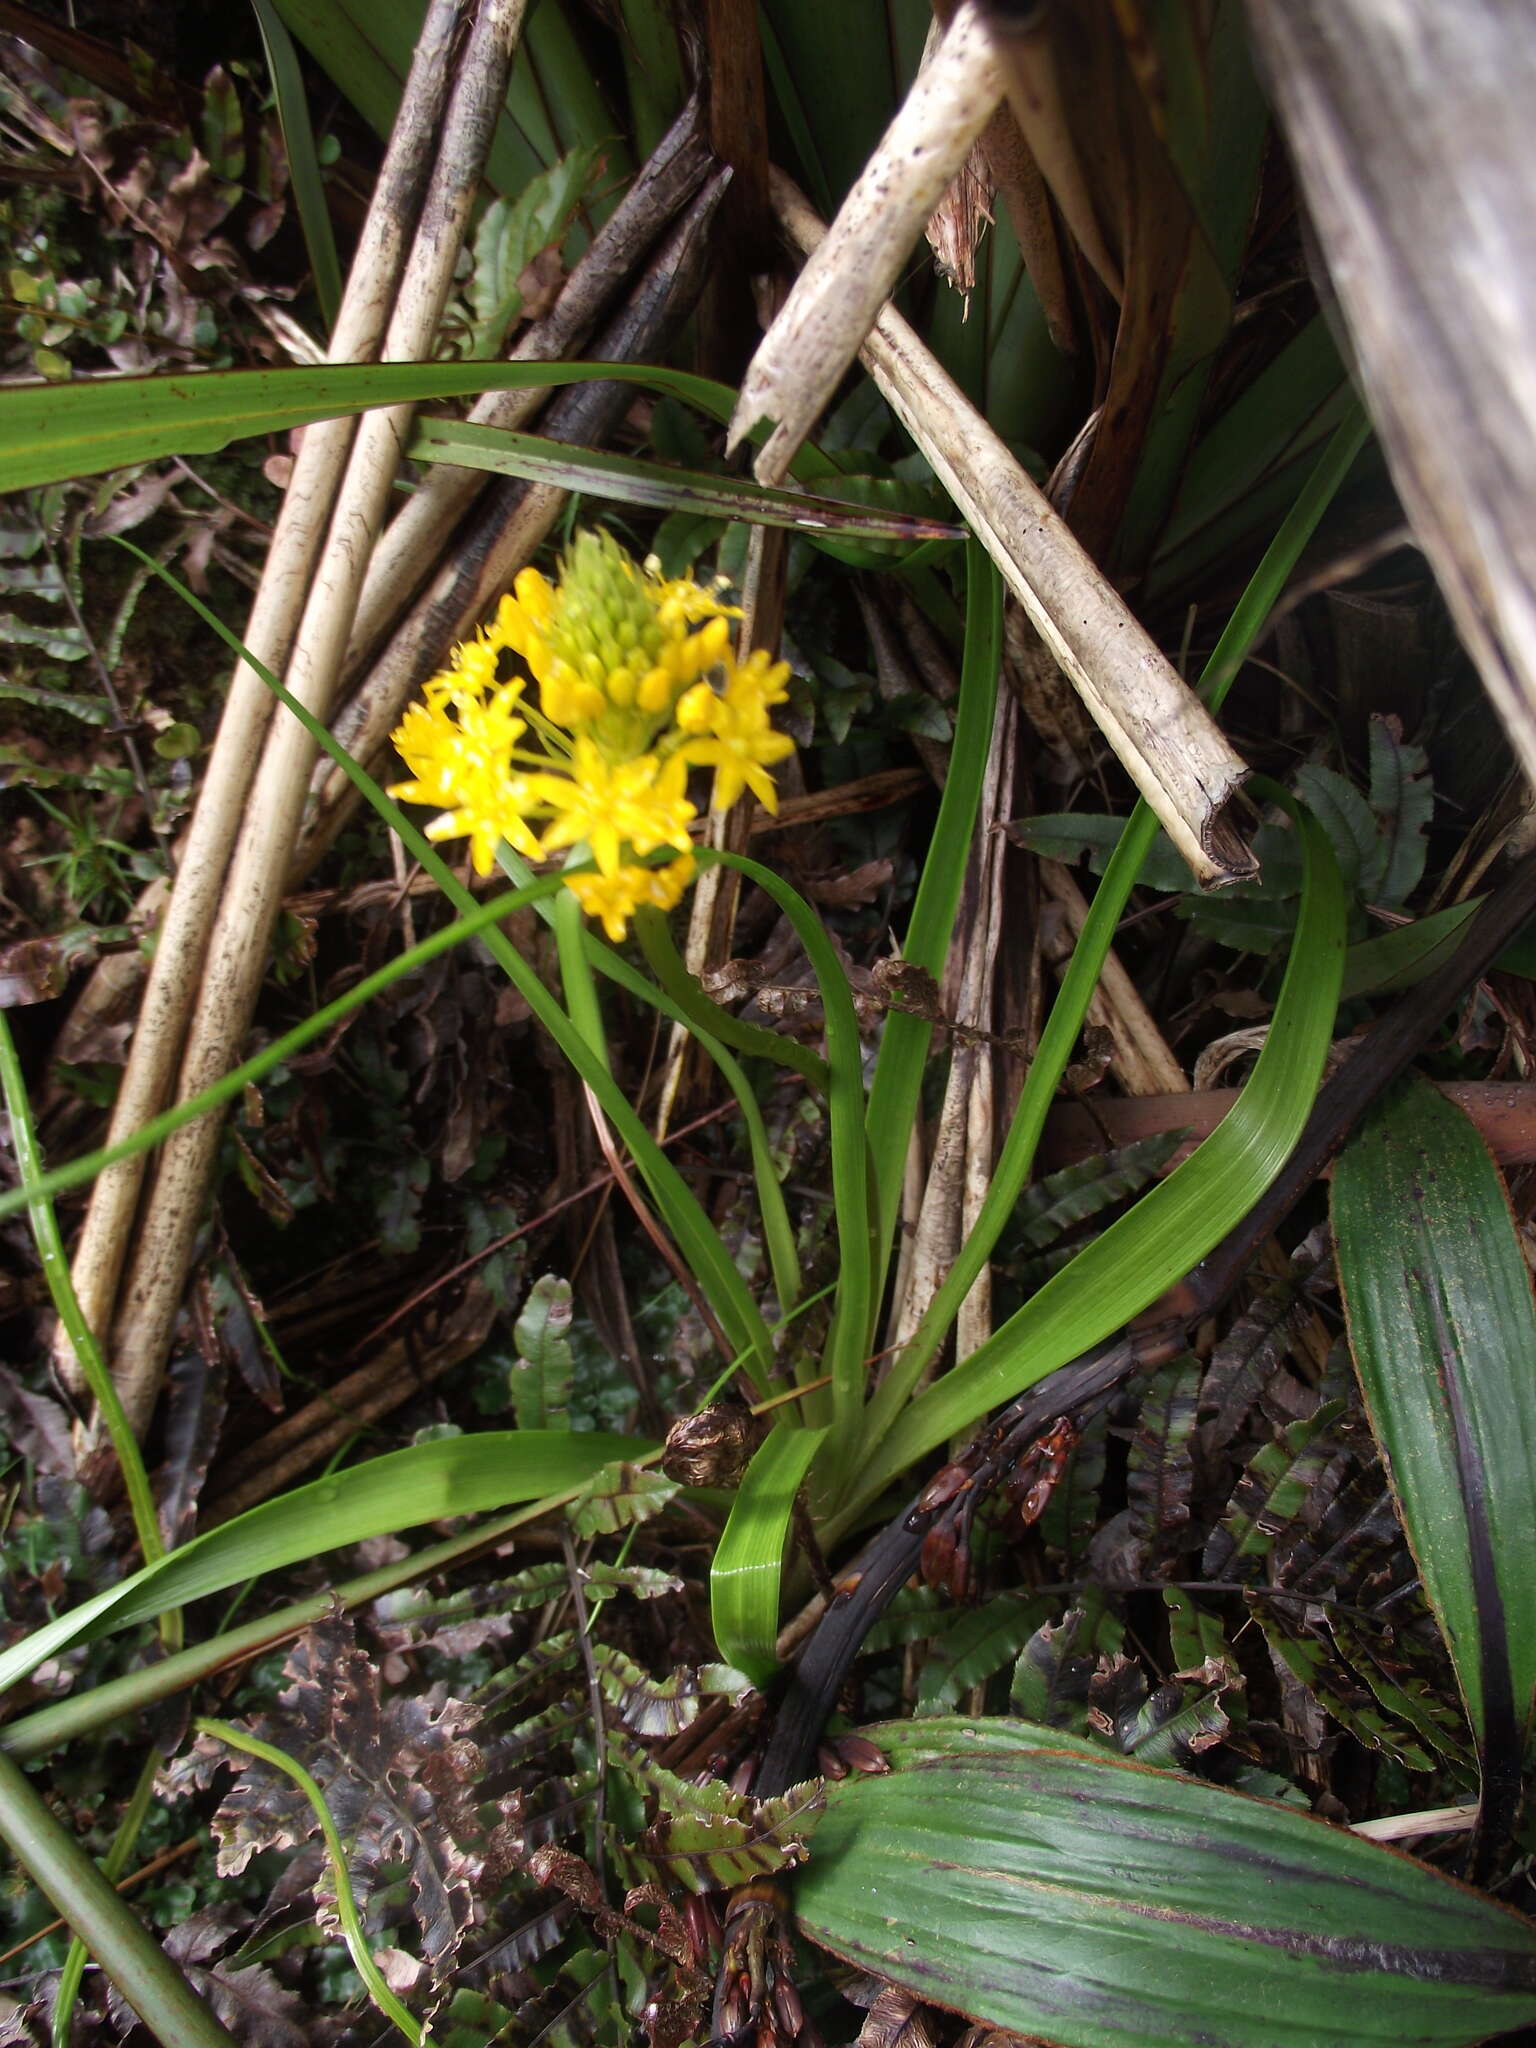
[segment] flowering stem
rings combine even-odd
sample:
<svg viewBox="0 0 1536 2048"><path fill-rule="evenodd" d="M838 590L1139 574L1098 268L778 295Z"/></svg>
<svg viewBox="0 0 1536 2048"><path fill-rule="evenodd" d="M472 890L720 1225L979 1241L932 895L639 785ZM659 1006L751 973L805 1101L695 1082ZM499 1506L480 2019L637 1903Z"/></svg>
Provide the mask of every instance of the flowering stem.
<svg viewBox="0 0 1536 2048"><path fill-rule="evenodd" d="M609 1069L609 1062L602 1016L587 950L584 917L580 903L568 889L562 889L552 900L552 918L566 1007L571 1023L596 1057Z"/></svg>

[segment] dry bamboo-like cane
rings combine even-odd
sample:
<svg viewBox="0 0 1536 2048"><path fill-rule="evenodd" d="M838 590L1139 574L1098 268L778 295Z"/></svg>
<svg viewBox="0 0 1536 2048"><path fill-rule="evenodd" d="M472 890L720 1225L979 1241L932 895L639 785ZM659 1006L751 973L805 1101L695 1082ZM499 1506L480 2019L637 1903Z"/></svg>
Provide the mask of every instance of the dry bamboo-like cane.
<svg viewBox="0 0 1536 2048"><path fill-rule="evenodd" d="M864 340L896 283L903 265L1004 95L1004 73L974 0L963 0L941 41L936 44L902 107L838 213L837 222L811 256L758 349L744 379L728 437L733 445L760 417L777 421L758 457L756 472L761 481L778 482Z"/></svg>
<svg viewBox="0 0 1536 2048"><path fill-rule="evenodd" d="M1116 953L1108 952L1089 1009L1089 1021L1108 1031L1112 1042L1110 1065L1121 1085L1134 1097L1188 1091L1190 1083ZM1066 965L1088 916L1089 907L1067 868L1055 860L1041 859L1039 867L1043 891L1064 912L1065 924L1056 958L1058 966Z"/></svg>
<svg viewBox="0 0 1536 2048"><path fill-rule="evenodd" d="M919 1326L976 1216L991 1176L995 1096L992 1045L957 1031L920 1209L908 1246L886 1341L891 1352L899 1354ZM959 971L953 1005L958 1023L984 1033L991 1027L1002 908L1002 861L1007 845L995 828L1012 795L1016 707L1010 693L999 696L979 814L981 830L972 853L949 966ZM985 1268L963 1302L956 1326L957 1355L964 1358L990 1332L990 1268Z"/></svg>
<svg viewBox="0 0 1536 2048"><path fill-rule="evenodd" d="M498 478L458 537L452 554L390 641L335 725L336 737L365 766L375 761L416 687L441 664L447 649L483 618L543 540L568 501L568 492L558 487ZM685 319L703 280L710 228L725 182L719 173L703 189L655 255L636 291L590 352L594 360L643 360L662 351ZM552 404L545 425L550 437L579 445L597 445L609 435L632 401L632 386L593 381L567 389ZM356 793L339 769L324 779L290 864L288 887L295 887L310 872L358 803Z"/></svg>
<svg viewBox="0 0 1536 2048"><path fill-rule="evenodd" d="M232 1065L252 1016L313 761L314 744L296 720L272 725L227 879L180 1075L181 1100L201 1092ZM422 360L436 335L502 98L526 0L485 0L449 103L435 175L389 325L384 354L392 360ZM114 1370L129 1419L142 1431L153 1409L167 1344L211 1174L221 1119L212 1114L174 1134L162 1152L123 1290L114 1331ZM336 510L288 665L288 686L318 717L327 715L369 554L377 536L409 427L410 407L369 412L359 426Z"/></svg>
<svg viewBox="0 0 1536 2048"><path fill-rule="evenodd" d="M1004 871L1009 849L1000 828L1015 791L1020 714L1016 698L1007 689L1000 693L986 793L986 836L981 849L981 914L972 944L983 957L984 967L977 985L974 1014L995 1021L998 1011L998 971L1008 897ZM997 1055L993 1045L978 1044L967 1098L965 1171L961 1197L961 1242L973 1231L990 1189L996 1157L998 1104ZM955 1329L956 1357L966 1358L992 1335L992 1271L985 1263L958 1310Z"/></svg>
<svg viewBox="0 0 1536 2048"><path fill-rule="evenodd" d="M231 850L242 819L274 700L253 669L243 662L236 667L191 826L179 850L176 884L162 926L108 1137L115 1144L163 1108L201 977L202 962ZM338 364L371 360L384 333L440 128L450 51L464 0L435 0L427 16L342 301L327 359ZM246 643L265 665L280 670L291 645L356 427L351 418L315 423L304 433L245 635ZM101 1336L107 1328L146 1164L142 1155L108 1169L96 1182L73 1261L73 1281L86 1322ZM72 1348L61 1331L55 1359L67 1384L81 1386Z"/></svg>
<svg viewBox="0 0 1536 2048"><path fill-rule="evenodd" d="M1014 457L901 317L887 305L864 341L860 357L976 534L1202 886L1212 887L1251 877L1257 870L1252 855L1225 813L1248 770L1193 692L1188 688ZM793 242L804 252L817 248L826 230L807 201L782 173L773 172L774 208Z"/></svg>

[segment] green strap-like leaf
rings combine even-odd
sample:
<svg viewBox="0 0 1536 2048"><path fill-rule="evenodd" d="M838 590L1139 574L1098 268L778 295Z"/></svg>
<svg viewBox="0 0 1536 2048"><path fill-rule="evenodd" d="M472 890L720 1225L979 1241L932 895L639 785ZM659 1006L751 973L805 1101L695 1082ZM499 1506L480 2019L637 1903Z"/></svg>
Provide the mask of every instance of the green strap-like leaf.
<svg viewBox="0 0 1536 2048"><path fill-rule="evenodd" d="M1536 1686L1536 1602L1531 1595L1531 1537L1536 1518L1536 1310L1501 1176L1467 1117L1426 1080L1410 1076L1366 1122L1341 1157L1334 1179L1332 1210L1350 1339L1362 1388L1428 1595L1450 1650L1474 1729L1487 1738L1490 1676L1525 1726Z"/></svg>
<svg viewBox="0 0 1536 2048"><path fill-rule="evenodd" d="M634 383L674 396L720 420L729 418L736 394L716 381L655 366L617 363L461 363L333 365L108 378L71 383L15 386L0 391L0 492L16 491L179 454L214 453L237 440L385 405L480 394L485 391L564 385L596 379ZM795 475L825 472L809 448L793 464Z"/></svg>
<svg viewBox="0 0 1536 2048"><path fill-rule="evenodd" d="M745 479L680 468L476 423L427 418L418 423L410 457L526 479L619 502L803 530L905 540L959 539L963 530L945 521L898 512L871 510L833 499L761 486Z"/></svg>
<svg viewBox="0 0 1536 2048"><path fill-rule="evenodd" d="M1196 2041L1234 2048L1358 2048L1361 2043L1470 2043L1536 2019L1536 1932L1527 1921L1412 1860L1302 1813L1172 1773L1052 1747L986 1750L952 1739L952 1748L885 1776L853 1776L827 1787L826 1810L794 1894L801 1932L859 1968L975 2021L1074 2048L1181 2048Z"/></svg>
<svg viewBox="0 0 1536 2048"><path fill-rule="evenodd" d="M1051 1279L979 1349L907 1406L858 1478L852 1498L833 1523L838 1530L915 1460L1125 1324L1198 1263L1260 1196L1282 1166L1305 1125L1330 1041L1343 959L1346 903L1336 863L1322 829L1302 811L1296 818L1305 860L1305 884L1296 937L1268 1037L1250 1080L1227 1117L1184 1163Z"/></svg>
<svg viewBox="0 0 1536 2048"><path fill-rule="evenodd" d="M807 954L823 1005L828 1071L828 1107L833 1194L841 1263L832 1326L826 1342L823 1365L831 1380L831 1414L842 1442L852 1449L864 1394L865 1361L875 1316L875 1252L871 1206L871 1166L866 1134L862 1049L849 981L821 920L796 890L770 870L743 856L719 850L700 850L699 866L717 861L735 868L765 892L787 916Z"/></svg>
<svg viewBox="0 0 1536 2048"><path fill-rule="evenodd" d="M271 0L252 0L263 44L288 163L291 185L310 262L313 285L327 333L334 327L342 296L341 271L298 58L286 25Z"/></svg>
<svg viewBox="0 0 1536 2048"><path fill-rule="evenodd" d="M490 1432L428 1441L339 1472L285 1493L212 1530L44 1626L0 1654L0 1694L21 1680L47 1658L195 1599L330 1550L452 1516L479 1513L574 1488L607 1463L650 1457L656 1448L643 1440L608 1434L553 1431Z"/></svg>
<svg viewBox="0 0 1536 2048"><path fill-rule="evenodd" d="M722 1657L761 1685L776 1669L775 1642L778 1625L781 1577L790 1522L797 1492L828 1430L783 1426L774 1428L755 1455L739 1487L711 1569L711 1608L714 1633Z"/></svg>

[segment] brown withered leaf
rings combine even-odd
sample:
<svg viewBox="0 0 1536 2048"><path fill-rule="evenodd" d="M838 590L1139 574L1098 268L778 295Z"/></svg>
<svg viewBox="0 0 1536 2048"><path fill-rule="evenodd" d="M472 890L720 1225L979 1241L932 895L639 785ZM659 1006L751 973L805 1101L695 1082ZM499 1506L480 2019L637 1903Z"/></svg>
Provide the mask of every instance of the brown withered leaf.
<svg viewBox="0 0 1536 2048"><path fill-rule="evenodd" d="M171 1929L164 1938L164 1950L242 2048L312 2048L339 2035L339 2025L317 2020L304 2000L286 1988L262 1965L234 1968L219 1958L249 1925L246 1917L236 1906L214 1905L203 1908ZM115 2026L125 2035L135 2025L134 2014L115 1987L109 1992L108 2013Z"/></svg>
<svg viewBox="0 0 1536 2048"><path fill-rule="evenodd" d="M482 1855L462 1849L456 1835L472 1840L481 1752L466 1734L478 1711L434 1689L424 1697L381 1698L377 1666L358 1644L350 1621L338 1612L305 1632L289 1656L277 1714L251 1723L251 1732L302 1762L319 1784L340 1836L358 1906L371 1937L391 1933L370 1910L388 1865L407 1864L423 1957L436 1973L449 1963L468 1922ZM324 1858L307 1847L318 1828L308 1800L290 1778L255 1759L233 1755L221 1744L204 1737L166 1775L172 1792L207 1784L218 1768L235 1768L241 1775L214 1815L220 1875L238 1875L259 1849L287 1848L301 1851L277 1890L291 1900L313 1884L319 1922L330 1931L338 1928Z"/></svg>
<svg viewBox="0 0 1536 2048"><path fill-rule="evenodd" d="M966 298L965 317L969 315L969 298L975 287L977 247L986 226L991 224L994 187L990 162L980 143L976 144L927 224L926 237L942 277Z"/></svg>
<svg viewBox="0 0 1536 2048"><path fill-rule="evenodd" d="M63 993L72 970L92 964L96 957L95 947L82 933L68 932L57 936L20 940L0 949L0 1010L51 1001Z"/></svg>
<svg viewBox="0 0 1536 2048"><path fill-rule="evenodd" d="M1064 1084L1069 1091L1078 1094L1089 1092L1101 1082L1113 1059L1115 1049L1114 1034L1104 1027L1090 1023L1084 1026L1081 1036L1081 1056L1069 1065L1064 1076Z"/></svg>
<svg viewBox="0 0 1536 2048"><path fill-rule="evenodd" d="M832 872L804 878L805 893L815 902L831 907L858 907L872 903L889 884L893 873L893 861L881 856L843 873Z"/></svg>
<svg viewBox="0 0 1536 2048"><path fill-rule="evenodd" d="M530 321L542 318L553 306L565 281L566 271L558 246L552 244L536 254L517 278L517 289L521 298L520 318Z"/></svg>
<svg viewBox="0 0 1536 2048"><path fill-rule="evenodd" d="M906 1991L893 1984L885 1984L869 2007L857 2038L857 2048L934 2048L935 2037L928 2008Z"/></svg>
<svg viewBox="0 0 1536 2048"><path fill-rule="evenodd" d="M163 1463L157 1477L157 1516L168 1548L187 1540L195 1529L198 1504L218 1442L226 1408L227 1367L214 1331L206 1281L200 1278L193 1287L193 1313L179 1326L182 1334L167 1371Z"/></svg>

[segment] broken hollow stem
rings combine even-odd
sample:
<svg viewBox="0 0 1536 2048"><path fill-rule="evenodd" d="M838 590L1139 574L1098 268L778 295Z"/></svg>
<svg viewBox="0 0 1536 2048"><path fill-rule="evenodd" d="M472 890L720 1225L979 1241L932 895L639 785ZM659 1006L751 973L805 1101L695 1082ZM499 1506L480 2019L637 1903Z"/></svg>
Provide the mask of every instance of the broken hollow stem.
<svg viewBox="0 0 1536 2048"><path fill-rule="evenodd" d="M1252 876L1257 866L1227 812L1248 771L1244 762L1016 459L904 320L887 305L862 343L861 360L992 558L997 568L1202 886L1217 887ZM774 208L791 241L803 252L815 251L828 231L793 182L775 169L770 182Z"/></svg>

